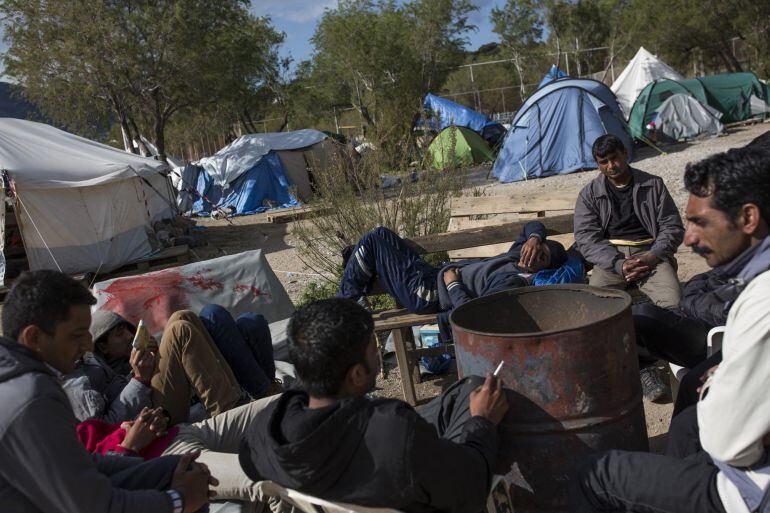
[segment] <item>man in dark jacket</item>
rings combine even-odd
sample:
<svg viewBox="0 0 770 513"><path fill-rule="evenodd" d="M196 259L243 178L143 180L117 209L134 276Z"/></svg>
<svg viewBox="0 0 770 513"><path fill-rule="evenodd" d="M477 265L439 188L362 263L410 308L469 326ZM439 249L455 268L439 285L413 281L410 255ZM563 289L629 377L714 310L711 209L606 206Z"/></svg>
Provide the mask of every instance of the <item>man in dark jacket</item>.
<svg viewBox="0 0 770 513"><path fill-rule="evenodd" d="M575 207L574 224L575 243L581 254L593 267L589 283L593 286L625 289L633 285L649 298L652 303L663 308L675 308L680 302L680 288L674 255L683 238L684 230L679 212L662 179L630 167L627 161L627 150L616 136L607 134L596 139L593 145L593 154L601 173L581 190ZM667 390L655 366L644 360L641 375L644 396L651 400L659 399Z"/></svg>
<svg viewBox="0 0 770 513"><path fill-rule="evenodd" d="M454 513L477 513L483 510L497 459L498 436L496 427L508 408L501 381L489 375L480 387L481 378L463 379L426 407L422 415L400 400L368 398L366 394L373 389L379 366L371 316L363 307L347 299L331 299L310 304L294 313L287 331L291 358L305 390L287 392L257 416L241 443L240 460L244 471L253 480L266 480L326 499L367 506L393 508L409 512L444 511Z"/></svg>
<svg viewBox="0 0 770 513"><path fill-rule="evenodd" d="M76 436L76 421L66 396L58 381L62 374L70 373L81 356L91 349L90 307L96 300L87 290L70 277L56 271L36 271L20 275L6 299L2 314L2 324L4 336L0 339L0 502L3 511L60 513L140 511L150 513L187 513L196 511L208 502L208 486L215 483L204 466L194 462L195 452L181 457L169 456L145 463L139 458L89 455Z"/></svg>
<svg viewBox="0 0 770 513"><path fill-rule="evenodd" d="M436 267L424 261L404 240L387 228L379 227L363 236L345 263L345 269L337 296L357 300L363 304L376 279L382 288L410 312L422 314L443 312L438 318L443 340L451 340L451 332L448 328L448 312L470 299L509 289L528 285L539 270L560 268L567 260L567 253L560 243L546 239L545 226L537 220L527 223L517 239L507 252L491 258L467 260L449 263L441 267ZM570 277L567 281L583 281L582 265L577 270L570 268Z"/></svg>

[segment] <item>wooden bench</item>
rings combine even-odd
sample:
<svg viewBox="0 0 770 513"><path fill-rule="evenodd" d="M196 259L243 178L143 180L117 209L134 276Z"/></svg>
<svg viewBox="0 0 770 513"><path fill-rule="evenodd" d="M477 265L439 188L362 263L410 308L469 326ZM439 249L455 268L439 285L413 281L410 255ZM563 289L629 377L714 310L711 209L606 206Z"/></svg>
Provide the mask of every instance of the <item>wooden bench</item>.
<svg viewBox="0 0 770 513"><path fill-rule="evenodd" d="M453 257L459 254L459 258L494 256L507 250L520 233L526 223L533 219L525 214L543 215L547 212L558 214L538 218L545 226L549 236L571 236L573 229L573 212L576 195L562 195L557 200L550 198L541 203L529 200L525 201L519 196L487 196L455 199L452 204L450 227L454 230L443 233L428 235L405 240L420 255L447 251ZM374 313L375 332L392 331L397 362L405 401L412 405L418 403L414 385L420 381L419 359L424 356L436 356L454 348L417 348L412 330L414 326L436 323L436 314L418 315L403 309L393 309ZM482 215L495 217L477 220L485 226L469 227L469 222L464 221L453 225L454 220ZM519 220L507 221L511 215L522 216ZM453 229L457 226L465 226L459 229ZM516 207L517 203L523 206Z"/></svg>

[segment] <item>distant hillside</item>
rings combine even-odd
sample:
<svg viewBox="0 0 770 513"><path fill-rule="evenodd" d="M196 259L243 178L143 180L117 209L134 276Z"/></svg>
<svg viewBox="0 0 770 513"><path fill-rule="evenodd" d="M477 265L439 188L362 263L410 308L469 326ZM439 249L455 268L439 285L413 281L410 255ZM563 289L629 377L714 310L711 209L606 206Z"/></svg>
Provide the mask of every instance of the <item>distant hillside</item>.
<svg viewBox="0 0 770 513"><path fill-rule="evenodd" d="M0 82L0 117L7 117L25 119L41 119L40 114L34 105L24 100L15 90L15 86L7 82Z"/></svg>

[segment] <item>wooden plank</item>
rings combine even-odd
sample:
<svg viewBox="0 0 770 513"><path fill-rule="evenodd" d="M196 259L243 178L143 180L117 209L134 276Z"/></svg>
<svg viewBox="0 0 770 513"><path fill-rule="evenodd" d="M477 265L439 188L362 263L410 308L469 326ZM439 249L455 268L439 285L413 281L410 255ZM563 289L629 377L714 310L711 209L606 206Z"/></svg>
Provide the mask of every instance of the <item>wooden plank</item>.
<svg viewBox="0 0 770 513"><path fill-rule="evenodd" d="M414 314L405 309L392 309L374 313L373 315L375 330L376 332L387 331L404 327L408 327L425 324L431 324L436 322L436 314Z"/></svg>
<svg viewBox="0 0 770 513"><path fill-rule="evenodd" d="M419 254L423 254L482 246L515 240L527 222L527 220L520 220L514 222L493 226L466 229L453 232L448 232L423 236L404 240ZM573 213L558 216L541 218L549 235L571 233L573 229Z"/></svg>
<svg viewBox="0 0 770 513"><path fill-rule="evenodd" d="M407 337L412 337L411 327L403 327L392 331L397 362L400 373L400 378L405 401L414 407L417 401L416 394L412 377L412 371L409 358L407 344Z"/></svg>
<svg viewBox="0 0 770 513"><path fill-rule="evenodd" d="M302 206L304 207L300 207L270 211L266 212L267 221L271 223L285 223L304 219L314 214L323 215L331 211L331 209L322 209L315 207Z"/></svg>
<svg viewBox="0 0 770 513"><path fill-rule="evenodd" d="M468 217L452 217L450 219L447 231L452 232L465 229L489 226L494 226L502 224L535 217L535 213L526 213L522 214L514 213L494 214L486 219L472 219ZM508 250L513 240L495 244L469 248L464 248L448 252L449 260L454 261L470 258L484 258L498 255Z"/></svg>
<svg viewBox="0 0 770 513"><path fill-rule="evenodd" d="M453 198L451 204L452 217L492 214L513 213L523 213L553 210L559 211L563 210L570 211L574 210L577 193L554 193L545 198L528 198L522 195L490 196L468 197Z"/></svg>

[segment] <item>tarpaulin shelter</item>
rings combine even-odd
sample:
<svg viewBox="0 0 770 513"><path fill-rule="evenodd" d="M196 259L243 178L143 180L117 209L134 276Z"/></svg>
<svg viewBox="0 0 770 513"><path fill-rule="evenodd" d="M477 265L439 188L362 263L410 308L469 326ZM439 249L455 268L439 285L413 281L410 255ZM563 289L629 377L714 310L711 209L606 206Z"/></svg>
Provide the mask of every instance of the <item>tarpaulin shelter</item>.
<svg viewBox="0 0 770 513"><path fill-rule="evenodd" d="M677 94L691 96L704 105L708 105L706 98L706 93L701 83L697 80L678 81L666 79L659 79L648 84L642 89L632 107L628 120L628 126L632 136L636 139L643 139L647 133L647 125L652 121L663 102L672 96Z"/></svg>
<svg viewBox="0 0 770 513"><path fill-rule="evenodd" d="M540 88L549 83L553 81L567 76L567 74L556 66L557 65L552 65L550 69L546 74L537 87Z"/></svg>
<svg viewBox="0 0 770 513"><path fill-rule="evenodd" d="M292 206L312 200L312 172L319 172L331 165L333 160L343 155L342 147L322 132L310 129L300 131L243 135L212 156L204 158L188 166L183 173L181 185L186 191L194 213L206 213L215 208L231 208L234 214L249 214L280 206ZM292 186L296 192L296 197L291 190Z"/></svg>
<svg viewBox="0 0 770 513"><path fill-rule="evenodd" d="M503 182L509 182L568 173L596 167L592 152L592 145L596 138L610 132L621 139L631 157L633 153L632 141L628 134L622 113L612 92L606 85L595 80L564 78L549 83L531 95L517 112L493 167L493 175Z"/></svg>
<svg viewBox="0 0 770 513"><path fill-rule="evenodd" d="M480 163L495 160L492 152L484 139L477 133L467 128L450 126L441 131L429 145L428 150L433 168L444 169L452 167L465 167Z"/></svg>
<svg viewBox="0 0 770 513"><path fill-rule="evenodd" d="M722 114L714 109L701 103L693 97L685 94L675 94L665 100L657 110L654 121L658 141L664 137L673 141L681 141L704 135L716 136L725 131L720 120Z"/></svg>
<svg viewBox="0 0 770 513"><path fill-rule="evenodd" d="M618 103L624 114L628 116L639 94L649 83L661 79L681 80L685 78L641 46L636 54L623 71L612 84L611 90L616 95Z"/></svg>
<svg viewBox="0 0 770 513"><path fill-rule="evenodd" d="M147 232L154 221L175 216L174 192L166 175L169 166L159 161L136 155L74 135L45 124L18 119L2 118L0 122L0 167L3 173L4 195L10 198L30 269L58 269L67 273L92 272L107 272L153 252ZM5 227L5 220L1 219L0 227Z"/></svg>
<svg viewBox="0 0 770 513"><path fill-rule="evenodd" d="M461 105L444 98L428 93L425 97L423 104L428 122L429 127L435 130L439 131L451 126L465 127L482 134L486 126L498 124L496 121L490 120L487 116L467 107Z"/></svg>
<svg viewBox="0 0 770 513"><path fill-rule="evenodd" d="M768 96L768 87L757 79L756 75L750 72L728 73L701 77L682 81L681 84L689 88L694 87L697 82L704 90L707 104L723 113L722 122L727 123L742 121L758 115L763 115L767 112Z"/></svg>

